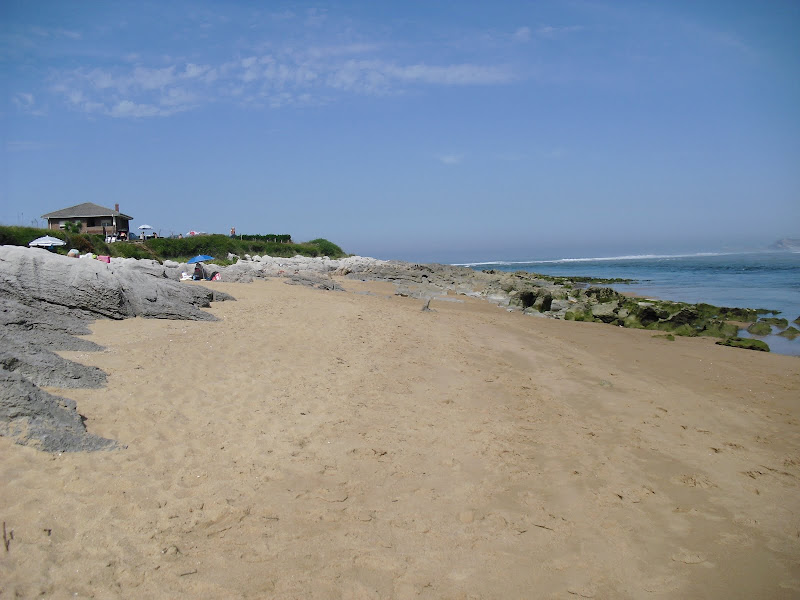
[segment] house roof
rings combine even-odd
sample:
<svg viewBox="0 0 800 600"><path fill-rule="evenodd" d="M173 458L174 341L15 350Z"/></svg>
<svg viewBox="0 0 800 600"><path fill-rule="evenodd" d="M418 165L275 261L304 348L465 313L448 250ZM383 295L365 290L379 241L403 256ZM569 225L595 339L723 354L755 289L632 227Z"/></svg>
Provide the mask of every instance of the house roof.
<svg viewBox="0 0 800 600"><path fill-rule="evenodd" d="M131 220L134 218L118 211L98 205L93 203L87 202L42 215L42 218L51 219L60 219L80 217L97 217L116 216Z"/></svg>

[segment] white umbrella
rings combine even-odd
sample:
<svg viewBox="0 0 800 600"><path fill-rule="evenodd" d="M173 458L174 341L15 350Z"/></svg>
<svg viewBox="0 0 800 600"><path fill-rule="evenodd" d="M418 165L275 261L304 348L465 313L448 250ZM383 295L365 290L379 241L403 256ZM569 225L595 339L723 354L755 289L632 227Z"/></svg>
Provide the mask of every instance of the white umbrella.
<svg viewBox="0 0 800 600"><path fill-rule="evenodd" d="M149 229L153 229L153 227L147 224L143 224L138 227L138 229L143 230Z"/></svg>
<svg viewBox="0 0 800 600"><path fill-rule="evenodd" d="M66 244L63 240L50 236L43 236L32 241L27 244L31 247L35 246L39 247L62 246Z"/></svg>

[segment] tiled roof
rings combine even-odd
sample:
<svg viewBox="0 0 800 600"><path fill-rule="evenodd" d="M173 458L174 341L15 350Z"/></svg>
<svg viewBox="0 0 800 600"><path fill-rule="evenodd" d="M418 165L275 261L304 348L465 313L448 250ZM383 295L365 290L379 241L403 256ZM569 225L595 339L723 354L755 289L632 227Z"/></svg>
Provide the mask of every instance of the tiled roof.
<svg viewBox="0 0 800 600"><path fill-rule="evenodd" d="M42 215L42 218L51 219L59 219L87 217L97 217L116 216L128 219L134 219L132 217L110 208L103 207L93 203L88 202L77 205L56 211Z"/></svg>

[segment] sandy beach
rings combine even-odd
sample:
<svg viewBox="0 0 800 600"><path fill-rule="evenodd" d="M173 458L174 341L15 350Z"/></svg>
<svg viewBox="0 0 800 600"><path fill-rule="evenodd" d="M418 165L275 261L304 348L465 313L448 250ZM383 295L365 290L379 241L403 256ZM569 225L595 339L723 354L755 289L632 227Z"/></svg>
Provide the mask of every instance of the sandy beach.
<svg viewBox="0 0 800 600"><path fill-rule="evenodd" d="M798 598L800 592L800 362L797 358L721 347L708 338L662 339L648 331L530 317L459 295L433 300L425 313L420 300L395 296L391 284L341 280L342 292L287 285L281 280L209 284L238 300L212 304L216 322L139 319L95 321L90 338L105 351L61 353L68 359L99 367L109 375L105 389L47 390L75 400L90 432L125 444L122 450L51 455L0 437L0 515L7 532L0 554L0 598Z"/></svg>

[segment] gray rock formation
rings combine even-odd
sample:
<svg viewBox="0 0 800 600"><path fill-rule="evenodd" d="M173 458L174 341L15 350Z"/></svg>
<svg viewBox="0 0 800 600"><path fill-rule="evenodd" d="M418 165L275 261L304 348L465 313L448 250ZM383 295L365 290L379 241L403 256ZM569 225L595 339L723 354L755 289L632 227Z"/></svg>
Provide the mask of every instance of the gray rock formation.
<svg viewBox="0 0 800 600"><path fill-rule="evenodd" d="M201 310L213 301L232 299L229 295L194 285L182 284L170 278L181 273L181 265L163 266L155 261L139 261L132 259L115 259L109 264L94 260L69 258L42 250L0 245L0 404L0 435L12 436L18 443L34 445L48 451L71 451L114 447L114 442L87 434L73 402L41 391L36 386L48 386L66 388L103 386L107 378L98 368L75 364L54 353L60 350L98 350L98 345L74 336L89 333L88 324L95 318L121 319L135 316L170 319L215 320L214 316Z"/></svg>
<svg viewBox="0 0 800 600"><path fill-rule="evenodd" d="M52 395L39 389L30 381L21 375L0 369L0 435L14 438L18 444L29 445L48 452L67 452L112 449L118 447L115 441L87 433L82 418L77 411L74 401Z"/></svg>
<svg viewBox="0 0 800 600"><path fill-rule="evenodd" d="M115 259L109 264L89 259L75 259L51 253L45 250L3 245L0 249L0 297L16 299L20 303L32 306L56 306L85 311L94 316L118 319L140 316L149 318L213 320L213 316L199 309L210 306L211 301L227 299L231 297L197 286L181 285L168 277L163 267L154 261L138 261L134 259Z"/></svg>

